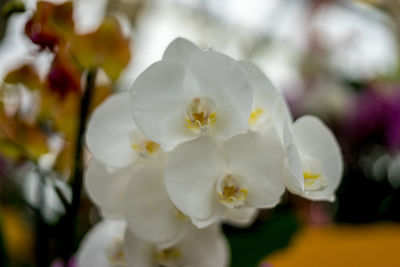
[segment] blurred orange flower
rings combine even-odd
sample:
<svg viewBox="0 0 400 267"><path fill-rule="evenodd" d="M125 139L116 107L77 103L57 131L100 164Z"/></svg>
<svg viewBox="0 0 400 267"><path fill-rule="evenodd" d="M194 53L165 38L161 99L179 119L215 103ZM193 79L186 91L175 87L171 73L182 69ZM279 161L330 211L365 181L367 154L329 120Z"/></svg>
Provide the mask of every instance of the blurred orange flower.
<svg viewBox="0 0 400 267"><path fill-rule="evenodd" d="M313 227L307 226L298 233L289 247L283 251L279 251L267 257L266 261L275 267L290 267L294 266L299 267L318 267L322 266L327 267L377 266L394 267L399 266L400 236L400 225L394 224L381 224L370 225L335 225L324 227Z"/></svg>

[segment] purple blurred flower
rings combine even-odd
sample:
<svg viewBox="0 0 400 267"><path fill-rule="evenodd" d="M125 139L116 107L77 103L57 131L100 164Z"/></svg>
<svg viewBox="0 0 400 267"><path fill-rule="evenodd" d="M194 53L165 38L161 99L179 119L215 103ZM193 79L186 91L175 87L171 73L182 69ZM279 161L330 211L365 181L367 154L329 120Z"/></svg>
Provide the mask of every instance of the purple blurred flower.
<svg viewBox="0 0 400 267"><path fill-rule="evenodd" d="M393 149L400 149L400 92L396 92L398 93L393 97L391 112L391 113L388 119L388 128L386 134L387 141L390 148Z"/></svg>
<svg viewBox="0 0 400 267"><path fill-rule="evenodd" d="M394 91L389 92L385 91L380 91L373 89L367 89L356 98L354 108L347 119L345 128L349 138L356 142L364 143L365 140L368 139L374 142L381 142L390 149L395 150L400 148L400 91Z"/></svg>
<svg viewBox="0 0 400 267"><path fill-rule="evenodd" d="M368 90L357 98L355 102L354 109L350 115L348 127L353 136L361 138L370 134L374 132L379 131L384 127L386 118L386 110L388 109L389 105L388 101L382 97L382 95L375 91Z"/></svg>

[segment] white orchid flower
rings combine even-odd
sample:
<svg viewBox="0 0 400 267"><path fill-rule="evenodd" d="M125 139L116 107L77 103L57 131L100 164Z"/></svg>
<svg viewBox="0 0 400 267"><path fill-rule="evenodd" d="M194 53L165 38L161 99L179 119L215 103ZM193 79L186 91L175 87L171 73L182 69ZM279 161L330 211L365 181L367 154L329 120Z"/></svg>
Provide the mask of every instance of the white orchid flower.
<svg viewBox="0 0 400 267"><path fill-rule="evenodd" d="M238 62L229 57L214 51L202 51L193 44L183 39L176 39L166 50L163 60L155 63L145 70L137 79L131 88L132 112L136 123L139 129L145 136L161 145L167 150L171 150L180 143L194 139L202 135L209 135L219 140L226 140L237 134L244 133L248 130L248 121L251 111L253 95L251 86L244 70Z"/></svg>
<svg viewBox="0 0 400 267"><path fill-rule="evenodd" d="M188 228L192 226L190 220L177 209L171 201L165 188L164 179L164 172L163 161L146 159L136 161L133 165L111 173L105 166L94 160L90 164L86 173L86 187L89 194L92 199L101 209L105 218L116 219L125 219L131 231L141 238L148 241L165 245L173 243L180 239L185 233Z"/></svg>
<svg viewBox="0 0 400 267"><path fill-rule="evenodd" d="M285 178L285 182L288 190L305 198L312 200L321 200L334 201L335 197L334 194L336 189L340 183L343 169L342 157L339 146L331 130L319 119L313 116L303 116L295 121L292 127L287 125L284 129L284 137L286 152L288 174Z"/></svg>
<svg viewBox="0 0 400 267"><path fill-rule="evenodd" d="M128 166L138 158L154 155L161 151L160 146L156 143L148 139L141 134L137 128L130 111L129 95L126 91L111 96L100 105L94 112L89 121L86 136L86 142L94 158L106 165L112 168L119 168Z"/></svg>
<svg viewBox="0 0 400 267"><path fill-rule="evenodd" d="M139 238L129 231L126 231L125 240L125 253L128 265L132 267L158 267L158 266L173 267L228 267L230 259L229 247L226 239L217 224L201 230L193 228L177 243L172 246L162 247L156 245L145 241Z"/></svg>
<svg viewBox="0 0 400 267"><path fill-rule="evenodd" d="M204 137L179 145L168 157L165 173L166 177L166 188L173 203L185 214L190 217L193 223L200 228L208 225L223 217L228 209L236 209L248 207L259 208L267 208L275 206L279 201L285 187L282 181L284 173L284 154L283 149L276 135L270 135L268 130L263 134L250 131L246 134L238 135L223 143L218 143L210 137Z"/></svg>
<svg viewBox="0 0 400 267"><path fill-rule="evenodd" d="M77 266L82 267L128 267L125 257L124 248L124 235L126 224L124 221L113 221L105 220L96 224L86 235L81 243L77 253Z"/></svg>

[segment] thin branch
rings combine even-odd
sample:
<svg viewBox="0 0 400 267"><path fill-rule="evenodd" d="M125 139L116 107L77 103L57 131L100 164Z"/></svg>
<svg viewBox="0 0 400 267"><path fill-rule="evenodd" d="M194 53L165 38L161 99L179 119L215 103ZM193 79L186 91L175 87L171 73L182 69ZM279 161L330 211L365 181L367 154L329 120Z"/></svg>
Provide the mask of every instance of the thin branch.
<svg viewBox="0 0 400 267"><path fill-rule="evenodd" d="M92 69L88 71L86 81L86 86L81 103L79 118L79 123L77 135L77 140L75 152L75 161L72 184L72 201L68 208L64 218L64 222L61 226L63 230L63 246L62 257L66 265L71 255L75 252L76 240L76 232L77 218L81 196L82 186L82 181L84 166L83 159L84 133L86 129L86 123L88 118L91 99L94 92L95 82L97 71L97 69Z"/></svg>

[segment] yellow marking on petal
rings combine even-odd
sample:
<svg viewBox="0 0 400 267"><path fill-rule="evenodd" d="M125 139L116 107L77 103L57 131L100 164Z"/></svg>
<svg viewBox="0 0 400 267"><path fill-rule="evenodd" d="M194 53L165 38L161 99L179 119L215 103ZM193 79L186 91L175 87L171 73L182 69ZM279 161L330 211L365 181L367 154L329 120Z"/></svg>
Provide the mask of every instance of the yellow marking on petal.
<svg viewBox="0 0 400 267"><path fill-rule="evenodd" d="M153 154L159 150L160 146L159 144L149 140L147 141L145 141L145 148L148 153L149 154Z"/></svg>
<svg viewBox="0 0 400 267"><path fill-rule="evenodd" d="M257 108L251 112L249 119L249 123L252 124L256 123L259 118L264 112L264 110L260 108Z"/></svg>
<svg viewBox="0 0 400 267"><path fill-rule="evenodd" d="M150 155L152 155L159 151L160 147L160 145L150 140L143 140L138 143L132 143L131 146L134 150L136 150L139 154L140 155L144 157Z"/></svg>
<svg viewBox="0 0 400 267"><path fill-rule="evenodd" d="M171 247L173 248L169 248L163 249L161 250L156 253L155 258L158 264L162 266L175 266L174 262L175 263L180 259L182 254L181 253L178 249Z"/></svg>
<svg viewBox="0 0 400 267"><path fill-rule="evenodd" d="M328 185L327 180L321 175L323 174L308 172L309 171L305 171L303 172L304 182L304 186L305 190L310 191L319 191L325 189Z"/></svg>
<svg viewBox="0 0 400 267"><path fill-rule="evenodd" d="M139 150L139 149L138 145L134 144L131 144L132 148L135 150Z"/></svg>
<svg viewBox="0 0 400 267"><path fill-rule="evenodd" d="M214 126L215 122L216 124L216 112L214 112L210 114L208 118L208 123L211 127Z"/></svg>
<svg viewBox="0 0 400 267"><path fill-rule="evenodd" d="M317 179L321 177L321 174L314 173L308 172L303 172L304 179L307 180L313 179Z"/></svg>
<svg viewBox="0 0 400 267"><path fill-rule="evenodd" d="M264 121L267 120L268 116L267 117L267 112L265 109L259 108L255 108L250 114L249 120L249 124L251 127L255 127Z"/></svg>
<svg viewBox="0 0 400 267"><path fill-rule="evenodd" d="M115 239L112 244L107 250L107 253L108 259L112 266L119 266L117 267L123 266L127 266L127 264L123 248L123 241L119 238L115 238Z"/></svg>

